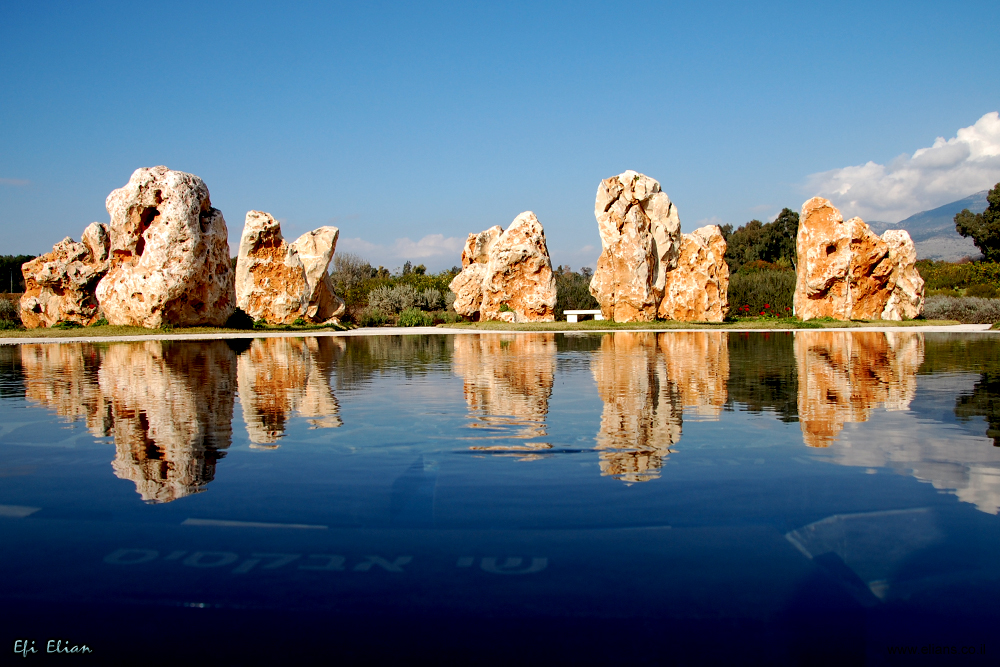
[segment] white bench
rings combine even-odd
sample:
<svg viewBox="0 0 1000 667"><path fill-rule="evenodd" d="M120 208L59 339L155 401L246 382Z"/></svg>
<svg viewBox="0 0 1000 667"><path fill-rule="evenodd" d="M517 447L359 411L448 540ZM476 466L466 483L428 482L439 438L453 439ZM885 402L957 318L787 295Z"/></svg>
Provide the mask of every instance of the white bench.
<svg viewBox="0 0 1000 667"><path fill-rule="evenodd" d="M567 318L567 322L578 322L578 316L592 316L596 320L603 320L602 310L565 310L564 313Z"/></svg>

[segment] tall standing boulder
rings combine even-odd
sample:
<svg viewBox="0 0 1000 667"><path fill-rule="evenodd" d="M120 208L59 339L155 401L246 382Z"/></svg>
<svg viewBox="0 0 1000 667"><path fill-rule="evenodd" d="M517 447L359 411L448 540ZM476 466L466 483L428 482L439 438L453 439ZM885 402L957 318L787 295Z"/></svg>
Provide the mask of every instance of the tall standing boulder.
<svg viewBox="0 0 1000 667"><path fill-rule="evenodd" d="M826 199L814 197L803 205L796 242L798 261L794 306L796 315L803 321L825 316L840 320L861 319L898 320L915 317L923 310L923 282L915 268L916 252L908 233L901 230L891 230L881 237L875 235L861 219L856 217L845 222L840 212Z"/></svg>
<svg viewBox="0 0 1000 667"><path fill-rule="evenodd" d="M79 243L68 237L53 246L53 250L22 265L26 289L20 300L21 319L26 328L50 327L61 322L71 322L85 326L92 324L100 318L100 311L95 293L98 283L108 271L109 238L107 225L94 222L86 228Z"/></svg>
<svg viewBox="0 0 1000 667"><path fill-rule="evenodd" d="M727 245L719 227L713 225L700 228L691 233L682 235L679 258L676 267L665 274L664 293L657 312L659 319L683 321L722 322L728 311L729 268L724 258Z"/></svg>
<svg viewBox="0 0 1000 667"><path fill-rule="evenodd" d="M235 285L237 306L256 320L262 320L274 324L291 324L300 318L313 323L325 322L341 316L346 308L343 300L336 296L327 268L334 254L339 234L337 227L322 227L304 234L291 244L287 244L281 235L280 224L268 213L250 210L246 217L237 260Z"/></svg>
<svg viewBox="0 0 1000 667"><path fill-rule="evenodd" d="M533 213L529 211L519 215L505 231L496 226L478 234L470 234L463 252L463 271L450 283L450 288L456 295L455 310L460 314L472 317L478 312L480 319L516 322L541 321L553 321L556 302L556 286L543 228Z"/></svg>
<svg viewBox="0 0 1000 667"><path fill-rule="evenodd" d="M483 283L485 279L491 249L504 231L498 224L478 234L469 234L462 255L463 270L450 282L449 288L456 296L453 307L458 314L473 318L479 313L483 298Z"/></svg>
<svg viewBox="0 0 1000 667"><path fill-rule="evenodd" d="M655 320L663 293L667 272L676 266L680 250L680 223L676 208L656 180L630 170L601 182L596 195L595 211L602 243L602 251L589 291L599 301L604 318L622 322Z"/></svg>
<svg viewBox="0 0 1000 667"><path fill-rule="evenodd" d="M207 186L199 177L159 166L135 170L126 186L111 192L106 203L111 218L110 231L111 242L110 269L97 287L97 298L109 323L154 328L167 324L182 325L223 325L235 309L233 273L230 262L226 223L221 212L212 207Z"/></svg>

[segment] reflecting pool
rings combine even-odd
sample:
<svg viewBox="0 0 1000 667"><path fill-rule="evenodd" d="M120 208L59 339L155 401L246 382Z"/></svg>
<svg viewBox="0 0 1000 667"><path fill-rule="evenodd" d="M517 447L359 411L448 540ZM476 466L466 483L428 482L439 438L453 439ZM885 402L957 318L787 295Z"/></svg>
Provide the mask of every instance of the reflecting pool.
<svg viewBox="0 0 1000 667"><path fill-rule="evenodd" d="M698 332L370 336L0 345L0 594L6 642L31 641L42 659L49 639L92 649L81 659L206 660L325 657L348 663L429 656L439 662L702 664L725 658L743 664L910 664L994 652L1000 584L1000 339L995 335L803 331L772 333Z"/></svg>

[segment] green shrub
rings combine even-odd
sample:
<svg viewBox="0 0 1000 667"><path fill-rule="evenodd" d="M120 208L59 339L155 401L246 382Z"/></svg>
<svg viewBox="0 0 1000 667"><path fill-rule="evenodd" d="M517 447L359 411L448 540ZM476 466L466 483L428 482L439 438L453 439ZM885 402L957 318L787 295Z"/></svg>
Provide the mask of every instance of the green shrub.
<svg viewBox="0 0 1000 667"><path fill-rule="evenodd" d="M788 317L792 316L792 308L796 277L796 272L765 269L760 269L747 272L740 271L730 276L728 295L730 318L761 316Z"/></svg>
<svg viewBox="0 0 1000 667"><path fill-rule="evenodd" d="M421 295L413 286L405 283L392 286L384 285L375 288L368 294L368 306L382 311L386 313L397 313L417 306L421 301Z"/></svg>
<svg viewBox="0 0 1000 667"><path fill-rule="evenodd" d="M931 296L926 299L923 314L923 319L940 319L957 320L963 323L995 323L1000 322L1000 299L990 299L974 297L963 297L959 298L944 296Z"/></svg>
<svg viewBox="0 0 1000 667"><path fill-rule="evenodd" d="M0 296L0 321L10 321L19 324L20 322L20 315L19 304L15 301Z"/></svg>
<svg viewBox="0 0 1000 667"><path fill-rule="evenodd" d="M967 288L964 296L991 299L997 298L998 294L998 290L996 286L992 284L977 284Z"/></svg>
<svg viewBox="0 0 1000 667"><path fill-rule="evenodd" d="M54 329L58 329L62 330L71 329L82 328L83 325L77 322L69 321L61 321L51 327Z"/></svg>
<svg viewBox="0 0 1000 667"><path fill-rule="evenodd" d="M1000 264L989 262L976 262L956 263L928 260L919 260L916 265L919 273L925 282L925 288L928 292L945 289L964 289L977 285L992 285L996 288L1000 288Z"/></svg>
<svg viewBox="0 0 1000 667"><path fill-rule="evenodd" d="M0 319L0 330L12 330L21 329L22 325L18 322L10 320L4 319Z"/></svg>
<svg viewBox="0 0 1000 667"><path fill-rule="evenodd" d="M512 308L507 304L505 303L501 303L499 307L499 312L514 312Z"/></svg>
<svg viewBox="0 0 1000 667"><path fill-rule="evenodd" d="M429 311L433 311L441 309L444 305L444 299L441 292L438 290L433 288L429 288L420 293L419 306L423 309Z"/></svg>
<svg viewBox="0 0 1000 667"><path fill-rule="evenodd" d="M293 321L293 326L306 326L310 323L300 316Z"/></svg>
<svg viewBox="0 0 1000 667"><path fill-rule="evenodd" d="M400 313L397 324L402 327L433 326L433 320L430 315L416 308L409 308Z"/></svg>
<svg viewBox="0 0 1000 667"><path fill-rule="evenodd" d="M94 327L98 327L109 326L109 321L105 318L102 317L97 320L88 326Z"/></svg>
<svg viewBox="0 0 1000 667"><path fill-rule="evenodd" d="M600 308L599 303L589 290L590 282L593 276L593 271L588 267L584 267L578 272L572 271L570 267L559 265L554 272L557 290L557 300L554 315L557 320L565 320L564 310L595 310Z"/></svg>
<svg viewBox="0 0 1000 667"><path fill-rule="evenodd" d="M389 316L384 311L369 306L363 309L358 317L358 324L362 327L378 327L387 324L390 320Z"/></svg>

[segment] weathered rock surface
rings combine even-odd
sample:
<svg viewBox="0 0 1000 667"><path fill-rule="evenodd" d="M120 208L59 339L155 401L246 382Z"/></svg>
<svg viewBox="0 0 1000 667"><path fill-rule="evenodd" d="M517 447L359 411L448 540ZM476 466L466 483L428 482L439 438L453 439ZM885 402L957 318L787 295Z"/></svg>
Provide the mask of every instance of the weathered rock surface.
<svg viewBox="0 0 1000 667"><path fill-rule="evenodd" d="M449 288L456 296L453 307L458 314L468 317L476 317L482 304L483 292L483 282L486 276L490 250L504 230L497 225L477 234L469 235L462 254L462 263L463 269L450 283Z"/></svg>
<svg viewBox="0 0 1000 667"><path fill-rule="evenodd" d="M681 237L680 252L676 267L665 274L663 296L656 314L659 319L683 321L722 322L728 311L729 268L724 259L727 245L718 226L704 226Z"/></svg>
<svg viewBox="0 0 1000 667"><path fill-rule="evenodd" d="M208 188L197 176L160 167L136 169L126 186L112 192L105 202L110 215L110 269L98 285L96 295L105 316L111 324L156 328L164 324L187 325L223 325L235 308L233 274L230 263L226 224L221 212L211 206Z"/></svg>
<svg viewBox="0 0 1000 667"><path fill-rule="evenodd" d="M802 321L826 316L841 320L858 319L876 319L897 320L914 317L923 310L923 282L915 268L916 252L908 233L902 230L889 230L880 238L858 217L845 222L840 213L828 200L817 197L809 200L803 205L797 239L797 279L794 300L795 313Z"/></svg>
<svg viewBox="0 0 1000 667"><path fill-rule="evenodd" d="M463 270L452 282L449 287L457 296L453 307L460 314L485 320L502 320L516 322L539 321L553 321L556 298L555 280L542 226L531 211L519 215L505 231L496 226L478 234L470 234L463 252Z"/></svg>
<svg viewBox="0 0 1000 667"><path fill-rule="evenodd" d="M622 322L655 320L663 293L667 272L676 266L680 250L680 224L676 208L662 191L658 181L630 170L602 181L597 192L595 208L603 249L589 289L600 304L604 318Z"/></svg>
<svg viewBox="0 0 1000 667"><path fill-rule="evenodd" d="M345 311L344 302L335 295L331 279L327 271L335 251L339 230L335 227L322 227L304 234L291 244L287 244L281 235L280 224L268 213L250 210L246 217L238 254L235 283L236 305L255 320L262 320L274 324L290 324L300 318L313 323L335 320Z"/></svg>
<svg viewBox="0 0 1000 667"><path fill-rule="evenodd" d="M97 284L108 270L109 240L107 225L95 222L87 227L79 243L68 237L53 246L53 251L24 264L22 268L26 289L20 300L21 318L26 328L50 327L60 322L73 322L85 326L94 323L100 316L98 303L95 294Z"/></svg>

